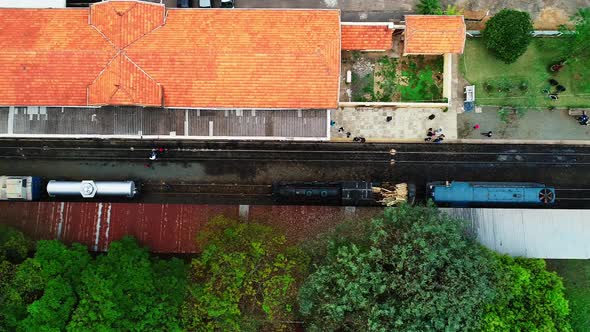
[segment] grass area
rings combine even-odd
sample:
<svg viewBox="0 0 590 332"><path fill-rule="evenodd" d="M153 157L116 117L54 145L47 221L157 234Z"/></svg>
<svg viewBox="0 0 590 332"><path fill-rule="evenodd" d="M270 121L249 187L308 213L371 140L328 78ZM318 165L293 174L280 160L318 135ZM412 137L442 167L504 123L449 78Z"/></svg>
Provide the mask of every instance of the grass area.
<svg viewBox="0 0 590 332"><path fill-rule="evenodd" d="M471 83L476 85L476 103L480 105L515 106L542 107L590 107L590 60L576 63L569 63L558 73L549 72L549 66L560 60L560 53L557 47L560 42L559 38L535 38L524 55L519 58L515 63L506 64L495 58L485 47L482 39L467 39L464 55L461 58L460 68L465 78ZM553 91L548 81L553 78L567 90L559 94L559 100L551 101L543 90Z"/></svg>
<svg viewBox="0 0 590 332"><path fill-rule="evenodd" d="M410 101L421 102L443 101L442 96L442 77L443 57L431 57L427 59L423 56L411 56L395 59L384 56L374 61L374 71L367 75L361 76L353 72L351 88L353 101L367 101L382 102L401 101L406 102Z"/></svg>
<svg viewBox="0 0 590 332"><path fill-rule="evenodd" d="M414 101L421 102L442 101L442 82L436 82L435 77L436 73L442 73L443 61L443 57L437 57L434 63L426 63L424 56L409 56L402 59L401 83L399 87L401 101Z"/></svg>
<svg viewBox="0 0 590 332"><path fill-rule="evenodd" d="M374 74L370 73L364 76L353 73L352 76L351 88L352 90L352 100L358 102L368 101L372 101L374 94Z"/></svg>
<svg viewBox="0 0 590 332"><path fill-rule="evenodd" d="M565 293L570 305L570 319L572 326L574 332L586 332L590 331L590 260L546 260L548 268L558 273L563 279L564 285L566 289Z"/></svg>

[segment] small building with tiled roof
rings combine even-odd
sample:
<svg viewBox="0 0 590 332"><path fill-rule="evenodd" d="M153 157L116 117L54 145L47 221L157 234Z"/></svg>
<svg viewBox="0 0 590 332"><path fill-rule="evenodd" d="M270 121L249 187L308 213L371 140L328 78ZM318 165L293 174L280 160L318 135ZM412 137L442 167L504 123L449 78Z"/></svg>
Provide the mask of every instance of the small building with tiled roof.
<svg viewBox="0 0 590 332"><path fill-rule="evenodd" d="M238 109L325 109L337 107L340 67L340 16L338 10L222 9L166 9L164 5L144 2L111 0L94 4L88 9L0 9L0 106L79 106L132 105L180 108Z"/></svg>
<svg viewBox="0 0 590 332"><path fill-rule="evenodd" d="M421 54L427 55L452 54L463 54L466 37L466 28L463 16L433 15L405 15L405 22L406 26L404 40L404 55Z"/></svg>
<svg viewBox="0 0 590 332"><path fill-rule="evenodd" d="M342 50L378 51L386 51L392 48L393 23L379 23L375 24L357 23L342 23Z"/></svg>

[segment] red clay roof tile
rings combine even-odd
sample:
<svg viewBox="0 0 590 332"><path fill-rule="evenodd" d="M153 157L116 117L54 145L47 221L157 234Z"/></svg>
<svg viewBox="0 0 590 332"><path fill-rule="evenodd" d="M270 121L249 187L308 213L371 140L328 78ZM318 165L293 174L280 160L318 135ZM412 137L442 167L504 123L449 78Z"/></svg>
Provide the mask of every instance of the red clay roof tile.
<svg viewBox="0 0 590 332"><path fill-rule="evenodd" d="M7 45L0 50L0 74L5 78L1 84L0 105L55 105L72 106L110 104L154 105L163 101L167 107L268 108L332 108L337 107L340 58L340 33L339 12L330 10L224 10L170 9L162 26L163 5L130 1L108 1L91 6L90 10L76 9L58 10L52 9L36 10L0 9L0 46Z"/></svg>
<svg viewBox="0 0 590 332"><path fill-rule="evenodd" d="M384 51L392 48L392 38L393 30L389 29L387 25L377 26L355 25L342 25L342 50L356 50L379 51Z"/></svg>
<svg viewBox="0 0 590 332"><path fill-rule="evenodd" d="M406 26L404 46L404 54L428 54L463 53L466 36L466 27L462 16L430 15L407 15L405 18L406 22Z"/></svg>

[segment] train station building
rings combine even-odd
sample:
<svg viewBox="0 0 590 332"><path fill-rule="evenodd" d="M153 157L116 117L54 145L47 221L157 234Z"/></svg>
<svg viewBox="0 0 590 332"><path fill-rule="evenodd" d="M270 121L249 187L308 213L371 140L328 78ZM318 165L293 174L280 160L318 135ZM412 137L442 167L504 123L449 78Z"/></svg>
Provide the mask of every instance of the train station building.
<svg viewBox="0 0 590 332"><path fill-rule="evenodd" d="M223 137L229 136L325 138L328 130L327 110L338 106L340 51L340 16L338 10L289 10L235 9L231 10L167 9L163 5L138 1L104 1L85 9L0 9L0 88L1 123L7 123L6 134L34 134Z"/></svg>
<svg viewBox="0 0 590 332"><path fill-rule="evenodd" d="M393 23L359 24L340 22L340 10L296 9L192 9L167 8L162 4L131 0L110 0L93 4L87 8L30 9L0 7L0 136L20 137L102 137L147 138L330 140L331 113L339 109L342 80L341 50L386 51L392 48Z"/></svg>

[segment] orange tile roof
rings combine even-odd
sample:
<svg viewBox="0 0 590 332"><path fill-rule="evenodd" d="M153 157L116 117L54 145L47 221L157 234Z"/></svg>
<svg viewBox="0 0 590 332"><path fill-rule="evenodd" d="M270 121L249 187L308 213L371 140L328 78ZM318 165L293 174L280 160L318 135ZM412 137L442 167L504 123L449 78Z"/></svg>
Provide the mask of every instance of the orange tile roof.
<svg viewBox="0 0 590 332"><path fill-rule="evenodd" d="M103 69L106 63L116 54L116 50L95 30L88 25L88 9L0 9L0 105L42 105L51 106L74 105L79 106L87 104L87 87Z"/></svg>
<svg viewBox="0 0 590 332"><path fill-rule="evenodd" d="M107 1L92 5L90 9L48 9L38 10L0 9L0 47L0 67L1 83L0 105L54 105L71 106L112 104L178 107L213 108L337 108L340 58L340 31L339 12L335 10L285 10L241 9L227 10L171 9L166 13L162 5L131 1Z"/></svg>
<svg viewBox="0 0 590 332"><path fill-rule="evenodd" d="M389 29L387 25L378 26L356 25L342 25L341 29L342 37L342 50L388 50L392 48L392 36L393 30Z"/></svg>
<svg viewBox="0 0 590 332"><path fill-rule="evenodd" d="M407 15L405 18L406 22L406 26L404 48L404 54L428 54L463 53L466 36L466 27L462 16L430 15Z"/></svg>

